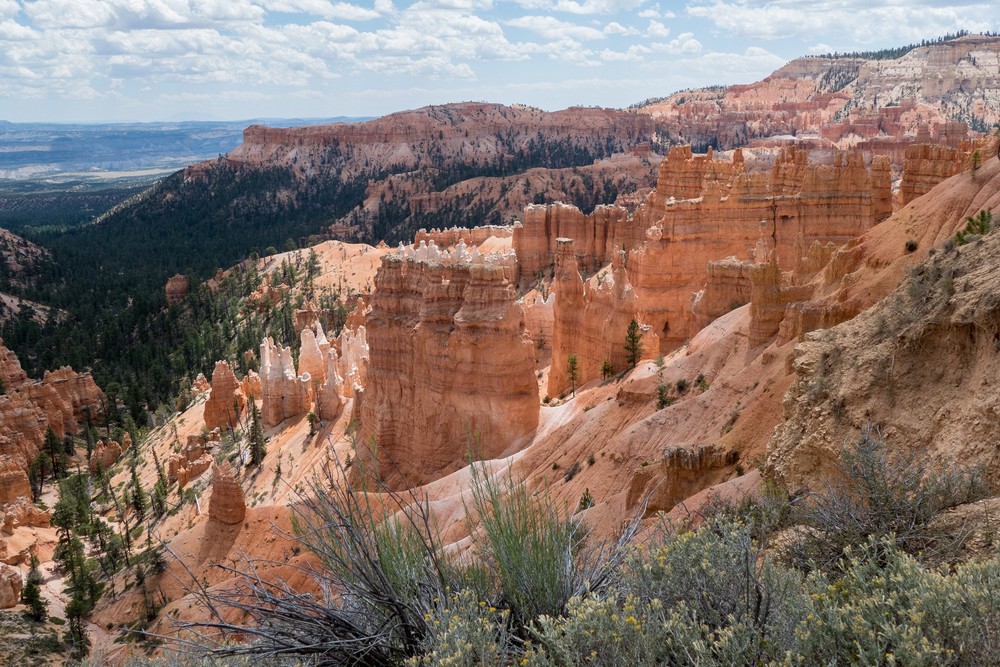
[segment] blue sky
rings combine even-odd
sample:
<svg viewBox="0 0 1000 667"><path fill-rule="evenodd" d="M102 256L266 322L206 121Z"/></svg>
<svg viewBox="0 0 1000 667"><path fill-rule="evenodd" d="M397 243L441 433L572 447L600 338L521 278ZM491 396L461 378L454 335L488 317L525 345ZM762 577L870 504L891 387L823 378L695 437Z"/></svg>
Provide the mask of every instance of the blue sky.
<svg viewBox="0 0 1000 667"><path fill-rule="evenodd" d="M207 118L371 116L431 104L469 100L527 104L553 110L577 104L619 107L688 87L720 83L744 83L760 79L790 59L803 54L896 46L963 29L975 32L1000 29L1000 13L993 2L830 0L691 0L684 2L639 0L13 0L0 0L0 118L12 121L142 121Z"/></svg>

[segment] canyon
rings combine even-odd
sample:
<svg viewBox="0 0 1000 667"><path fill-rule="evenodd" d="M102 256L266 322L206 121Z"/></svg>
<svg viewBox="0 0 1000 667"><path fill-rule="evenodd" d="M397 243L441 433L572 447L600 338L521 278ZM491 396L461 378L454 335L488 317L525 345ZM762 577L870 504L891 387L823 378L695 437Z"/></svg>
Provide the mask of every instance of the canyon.
<svg viewBox="0 0 1000 667"><path fill-rule="evenodd" d="M58 531L48 510L34 504L30 470L50 427L73 465L130 502L94 501L98 514L121 534L142 524L142 578L123 567L111 573L89 617L93 632L172 634L175 621L210 620L202 593L241 590L243 569L305 595L324 595L309 573L323 562L299 540L311 497L350 486L379 520L425 508L449 555L466 558L478 529L470 513L481 478L523 480L532 494L549 497L594 539L615 538L625 519L693 527L723 501L737 503L770 484L803 496L836 480L842 446L875 427L893 449L944 468L956 461L977 465L992 480L1000 470L996 452L997 278L1000 236L962 231L974 217L1000 214L1000 140L973 128L996 122L995 37L963 37L886 60L820 57L794 61L757 85L681 93L637 110L575 109L559 112L473 103L424 108L364 123L293 129L247 128L242 146L218 160L188 167L180 188L212 183L219 171L279 170L287 177L279 197L298 197L320 173L366 184L351 211L327 216L334 235L380 243L331 240L250 257L200 283L170 271L157 284L163 313L206 312L232 341L231 353L190 374L173 405L147 406L149 426L133 433L106 420L121 387L103 394L90 375L64 367L30 380L13 352L0 344L0 503L4 512L0 604L15 603L34 554L51 567ZM541 146L579 164L529 168ZM159 509L137 509L135 486L158 494ZM27 267L38 254L14 240L14 258ZM915 77L927 84L908 97L897 94ZM101 649L123 658L131 649L102 641ZM662 151L658 135L691 141ZM473 218L484 225L444 226ZM631 330L639 351L627 349Z"/></svg>

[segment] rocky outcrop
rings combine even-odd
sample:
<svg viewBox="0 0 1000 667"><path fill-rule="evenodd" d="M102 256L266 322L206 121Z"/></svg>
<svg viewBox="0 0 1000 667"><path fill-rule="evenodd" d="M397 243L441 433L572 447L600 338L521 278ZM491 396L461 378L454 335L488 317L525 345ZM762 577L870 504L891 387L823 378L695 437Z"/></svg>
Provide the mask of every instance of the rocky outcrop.
<svg viewBox="0 0 1000 667"><path fill-rule="evenodd" d="M307 374L297 375L290 348L275 345L271 338L267 338L260 346L260 374L262 397L262 414L263 422L266 427L272 427L291 417L304 415L310 410L312 402L312 378Z"/></svg>
<svg viewBox="0 0 1000 667"><path fill-rule="evenodd" d="M994 126L1000 118L1000 37L973 35L913 49L896 58L872 57L812 57L795 59L757 83L683 91L640 109L654 116L663 135L673 141L729 149L771 139L811 142L818 147L863 147L866 142L875 153L898 155L888 144L903 145L929 123L932 140L957 146L958 134L967 139L966 123L985 128Z"/></svg>
<svg viewBox="0 0 1000 667"><path fill-rule="evenodd" d="M644 466L635 471L626 498L626 508L630 510L645 502L644 516L650 516L659 512L667 512L690 496L719 481L714 474L735 464L740 459L737 451L719 449L714 445L674 446L667 448L656 465Z"/></svg>
<svg viewBox="0 0 1000 667"><path fill-rule="evenodd" d="M536 346L536 361L542 366L548 365L551 355L544 352L551 352L554 326L554 312L555 292L550 290L546 296L536 291L532 291L523 298L521 303L525 316L525 326Z"/></svg>
<svg viewBox="0 0 1000 667"><path fill-rule="evenodd" d="M589 215L582 213L578 207L561 203L546 205L529 205L523 211L523 222L514 226L512 245L518 259L518 279L520 283L528 283L547 273L553 268L559 238L573 239L578 269L585 274L590 274L610 261L613 249L621 249L630 216L626 209L616 206L599 206ZM627 243L625 249L631 248L633 244Z"/></svg>
<svg viewBox="0 0 1000 667"><path fill-rule="evenodd" d="M14 502L19 498L32 498L32 493L26 469L22 463L18 463L12 456L0 455L0 506Z"/></svg>
<svg viewBox="0 0 1000 667"><path fill-rule="evenodd" d="M211 385L211 392L205 404L204 411L204 420L206 428L210 430L217 428L234 429L237 425L241 415L246 406L246 397L241 386L227 361L217 361L213 371Z"/></svg>
<svg viewBox="0 0 1000 667"><path fill-rule="evenodd" d="M212 478L212 493L209 504L209 519L228 525L236 525L242 523L246 514L246 506L242 490L239 483L235 478L231 467L227 461L222 464L214 464Z"/></svg>
<svg viewBox="0 0 1000 667"><path fill-rule="evenodd" d="M513 235L514 227L510 225L485 225L472 228L463 228L455 227L444 229L421 229L415 234L413 243L418 246L421 242L428 244L432 241L439 247L448 247L457 245L461 242L471 246L479 246L491 238L509 238Z"/></svg>
<svg viewBox="0 0 1000 667"><path fill-rule="evenodd" d="M300 347L298 369L300 375L308 374L314 383L322 384L326 380L327 370L327 356L332 347L326 337L321 324L317 321L313 327L302 329L300 336Z"/></svg>
<svg viewBox="0 0 1000 667"><path fill-rule="evenodd" d="M106 471L110 469L119 459L123 452L123 448L121 444L116 441L110 441L100 440L92 453L89 463L89 469L91 473L95 473L98 469Z"/></svg>
<svg viewBox="0 0 1000 667"><path fill-rule="evenodd" d="M185 275L177 274L170 278L167 282L165 288L166 301L170 305L174 305L180 303L188 294L190 287L190 281Z"/></svg>
<svg viewBox="0 0 1000 667"><path fill-rule="evenodd" d="M367 321L368 343L371 353L361 412L361 443L374 442L377 452L366 446L359 456L377 460L379 473L391 483L411 485L432 480L465 464L468 453L477 458L491 458L524 445L533 437L540 413L534 365L534 346L525 329L523 311L516 301L513 253L483 256L460 245L454 251L440 250L433 244L420 244L383 257Z"/></svg>
<svg viewBox="0 0 1000 667"><path fill-rule="evenodd" d="M626 353L624 345L630 321L638 317L639 305L638 298L628 281L624 265L624 253L619 251L614 254L610 273L602 272L584 284L577 268L575 240L559 238L553 287L555 294L553 309L552 361L548 379L547 394L553 397L560 396L571 388L566 362L571 354L576 356L579 376L577 386L599 377L604 362L609 361L616 372L627 369ZM647 332L643 342L645 351L657 349L655 338Z"/></svg>
<svg viewBox="0 0 1000 667"><path fill-rule="evenodd" d="M864 430L875 426L894 456L915 456L930 468L981 466L990 480L1000 474L994 443L1000 440L1000 423L991 416L1000 412L1000 400L992 389L999 369L996 340L997 265L1000 261L1000 237L995 232L951 252L940 248L965 224L965 217L981 210L1000 210L1000 163L991 158L975 172L965 172L948 179L895 214L887 223L840 251L817 279L815 300L787 310L786 321L796 322L800 337L791 366L795 380L784 397L784 419L768 442L767 472L790 489L822 487L837 477L836 462L843 444L859 438ZM916 251L903 247L907 240L914 240ZM808 333L820 324L831 328Z"/></svg>
<svg viewBox="0 0 1000 667"><path fill-rule="evenodd" d="M964 160L969 154L957 148L938 144L920 144L911 146L906 150L903 173L899 191L900 202L903 206L927 192L939 183L961 171Z"/></svg>
<svg viewBox="0 0 1000 667"><path fill-rule="evenodd" d="M323 383L317 387L315 398L315 411L321 420L336 420L343 411L344 403L344 383L338 371L337 355L335 349L328 349L326 355L326 365Z"/></svg>
<svg viewBox="0 0 1000 667"><path fill-rule="evenodd" d="M183 489L191 480L200 476L213 465L214 459L210 453L214 444L220 440L220 432L216 430L206 434L189 436L187 442L180 452L170 455L167 461L167 472L168 480L177 482L179 487Z"/></svg>
<svg viewBox="0 0 1000 667"><path fill-rule="evenodd" d="M25 496L20 496L15 502L3 505L3 520L2 533L12 535L17 527L23 526L28 527L49 527L51 520L51 512L38 507Z"/></svg>
<svg viewBox="0 0 1000 667"><path fill-rule="evenodd" d="M20 597L24 582L20 573L18 570L7 565L0 565L0 609L8 609L20 604Z"/></svg>
<svg viewBox="0 0 1000 667"><path fill-rule="evenodd" d="M337 368L343 384L343 395L348 398L354 397L358 390L365 387L369 364L370 354L367 339L367 331L365 325L360 325L356 329L344 328L337 340L337 346L341 352L337 362Z"/></svg>
<svg viewBox="0 0 1000 667"><path fill-rule="evenodd" d="M26 476L28 465L37 455L48 428L52 429L58 437L77 432L87 418L97 419L102 411L105 398L88 373L75 373L69 366L45 373L41 381L28 379L15 355L0 343L0 378L4 383L5 394L0 395L0 456L8 457L0 473L6 476L8 489L19 489L22 493L26 487L15 479ZM21 473L15 473L14 469L20 469Z"/></svg>
<svg viewBox="0 0 1000 667"><path fill-rule="evenodd" d="M262 395L262 387L260 377L255 371L250 370L240 383L240 387L245 397L249 400L259 400Z"/></svg>
<svg viewBox="0 0 1000 667"><path fill-rule="evenodd" d="M701 327L724 314L749 302L751 294L751 285L749 269L753 262L729 257L725 259L709 262L707 266L707 275L704 289L696 293L692 299L692 311Z"/></svg>
<svg viewBox="0 0 1000 667"><path fill-rule="evenodd" d="M751 321L749 336L750 345L754 347L769 342L778 333L787 308L790 304L806 300L811 297L813 290L811 286L788 285L773 258L768 261L752 263L748 268L751 285L750 311Z"/></svg>
<svg viewBox="0 0 1000 667"><path fill-rule="evenodd" d="M872 228L884 214L885 199L889 196L885 160L875 159L878 170L869 171L858 153L838 154L831 165L810 165L806 152L785 149L769 173L746 172L741 152L736 151L731 161L714 160L711 155L694 156L688 147L675 147L661 166L657 187L634 217L647 227L646 241L628 254L628 278L639 298L641 317L659 337L662 351L673 350L695 334L704 321L691 313L692 294L708 283L708 263L730 257L752 259L762 241L781 270L792 270L800 263L801 253L815 242L840 245ZM701 310L717 312L719 305L704 303Z"/></svg>

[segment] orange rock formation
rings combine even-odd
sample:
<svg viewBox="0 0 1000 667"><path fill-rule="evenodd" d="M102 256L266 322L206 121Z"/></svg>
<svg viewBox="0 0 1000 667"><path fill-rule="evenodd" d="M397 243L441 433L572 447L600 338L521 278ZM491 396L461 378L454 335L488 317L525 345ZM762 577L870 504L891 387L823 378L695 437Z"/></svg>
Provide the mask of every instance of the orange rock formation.
<svg viewBox="0 0 1000 667"><path fill-rule="evenodd" d="M190 287L190 281L186 276L178 274L167 280L165 291L167 303L172 305L180 303L188 294Z"/></svg>
<svg viewBox="0 0 1000 667"><path fill-rule="evenodd" d="M551 397L560 396L571 387L566 366L569 355L576 355L579 374L578 386L600 376L603 363L609 360L616 373L627 368L625 344L626 334L630 321L638 316L640 306L638 297L627 279L624 263L624 252L618 251L613 254L611 274L603 272L586 283L580 278L573 239L558 239L554 285L555 298L553 309L552 364L548 378L547 392ZM647 333L644 342L645 350L656 349L655 337Z"/></svg>
<svg viewBox="0 0 1000 667"><path fill-rule="evenodd" d="M242 524L246 514L246 506L241 487L234 475L231 466L225 461L222 465L213 464L212 493L209 505L209 517L213 520L229 525Z"/></svg>
<svg viewBox="0 0 1000 667"><path fill-rule="evenodd" d="M732 256L746 257L762 243L780 268L790 270L798 265L803 248L815 242L841 244L866 231L890 213L885 208L890 196L885 160L876 156L873 170L867 170L859 154L837 155L833 165L809 165L807 153L786 148L769 173L746 173L739 150L731 162L716 161L710 156L692 156L689 147L676 147L661 165L658 186L634 217L649 225L646 242L629 253L628 277L640 299L642 317L659 336L662 350L674 349L696 333L700 323L691 311L692 294L707 283L709 262Z"/></svg>
<svg viewBox="0 0 1000 667"><path fill-rule="evenodd" d="M361 443L374 442L378 452L360 451L362 457L377 455L380 472L392 483L418 483L434 479L462 465L471 449L473 457L493 457L526 444L535 432L539 413L538 391L534 368L534 346L525 329L524 316L513 289L514 261L513 254L480 255L474 248L471 253L461 244L452 252L439 250L435 244L420 244L383 257L367 322L370 361L361 412Z"/></svg>
<svg viewBox="0 0 1000 667"><path fill-rule="evenodd" d="M268 338L260 346L261 371L260 376L262 396L262 412L263 422L266 427L272 427L291 417L306 414L310 409L312 401L312 379L307 374L297 375L290 348L275 345L272 339Z"/></svg>
<svg viewBox="0 0 1000 667"><path fill-rule="evenodd" d="M2 468L0 487L6 486L6 503L13 500L12 493L24 494L26 486L19 480L23 475L25 481L28 465L37 455L49 427L60 437L78 431L88 414L94 419L100 415L105 398L88 373L78 374L68 367L45 373L42 380L28 380L15 355L0 342L0 375L6 391L0 398L0 457L9 457Z"/></svg>
<svg viewBox="0 0 1000 667"><path fill-rule="evenodd" d="M205 404L204 413L205 426L209 429L222 428L235 428L246 405L246 396L228 363L224 361L218 361L213 371L211 385L211 392Z"/></svg>

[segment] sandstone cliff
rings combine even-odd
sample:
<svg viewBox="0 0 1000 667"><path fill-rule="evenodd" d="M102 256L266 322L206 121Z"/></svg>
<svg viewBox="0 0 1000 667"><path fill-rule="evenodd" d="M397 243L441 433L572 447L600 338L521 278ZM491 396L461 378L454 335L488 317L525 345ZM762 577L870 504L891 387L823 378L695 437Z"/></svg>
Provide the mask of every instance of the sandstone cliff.
<svg viewBox="0 0 1000 667"><path fill-rule="evenodd" d="M1000 469L992 444L1000 437L992 414L1000 409L990 388L997 372L995 336L996 264L1000 255L1000 237L990 233L980 241L949 251L941 246L978 210L1000 211L1000 163L994 157L977 170L956 175L896 214L885 229L878 229L845 251L817 278L819 299L790 312L801 326L829 326L860 314L834 328L809 335L795 349L795 382L784 401L785 418L768 445L768 469L788 487L814 486L831 473L840 445L869 425L877 426L894 451L918 453L922 460L943 465L955 459L966 466L980 464L994 477ZM908 239L919 247L911 254L902 247ZM829 315L802 318L802 310ZM889 296L869 310L861 311L889 292Z"/></svg>
<svg viewBox="0 0 1000 667"><path fill-rule="evenodd" d="M604 363L609 361L616 374L628 368L624 344L630 320L637 318L640 306L638 297L627 279L624 263L625 253L617 250L613 253L610 273L602 272L584 284L579 273L574 241L570 239L559 239L556 254L556 265L553 286L555 297L553 308L552 364L548 378L547 394L552 397L562 396L571 386L566 365L570 355L576 355L579 375L577 387L601 376ZM657 349L656 337L647 333L642 341L647 357L656 355L649 351Z"/></svg>
<svg viewBox="0 0 1000 667"><path fill-rule="evenodd" d="M744 146L756 139L796 136L799 142L812 141L814 146L866 146L877 153L894 155L897 165L901 150L888 150L893 144L904 149L922 126L932 125L929 139L948 144L965 137L966 128L957 129L955 122L982 131L996 124L1000 117L1000 38L973 35L941 43L915 48L897 58L871 59L863 57L810 57L793 60L763 80L752 84L684 91L644 106L672 140L702 146L713 145L726 149Z"/></svg>
<svg viewBox="0 0 1000 667"><path fill-rule="evenodd" d="M475 248L470 252L461 244L451 252L423 243L384 257L367 321L370 360L362 408L359 458L377 461L380 474L393 483L423 483L462 466L470 452L476 458L490 458L525 445L534 434L540 409L534 367L534 346L525 329L524 316L513 287L515 259L512 254L480 255Z"/></svg>
<svg viewBox="0 0 1000 667"><path fill-rule="evenodd" d="M211 385L211 392L204 408L204 421L207 429L223 428L230 429L235 428L246 405L246 396L228 363L224 361L218 361L213 371Z"/></svg>
<svg viewBox="0 0 1000 667"><path fill-rule="evenodd" d="M68 367L45 373L42 380L32 380L27 377L14 354L0 342L0 375L6 391L0 398L0 456L9 457L5 473L8 489L17 489L17 495L23 495L24 486L10 481L15 477L26 476L27 467L37 454L48 428L52 428L58 437L77 432L88 414L95 420L101 415L105 398L88 373L76 373ZM4 502L12 501L11 491Z"/></svg>
<svg viewBox="0 0 1000 667"><path fill-rule="evenodd" d="M873 227L891 212L885 208L890 194L884 159L875 158L876 169L867 169L858 153L838 154L832 165L810 165L808 153L786 148L768 173L745 171L739 150L730 162L715 160L712 155L694 156L688 147L675 147L661 166L657 187L634 218L647 225L645 241L628 254L628 277L639 298L641 317L659 336L662 350L674 349L692 336L704 322L691 312L692 295L707 283L709 263L729 257L773 259L781 270L791 270L800 264L804 250L815 242L842 244ZM734 292L732 301L745 301L746 282ZM702 304L703 312L718 312L721 306Z"/></svg>

